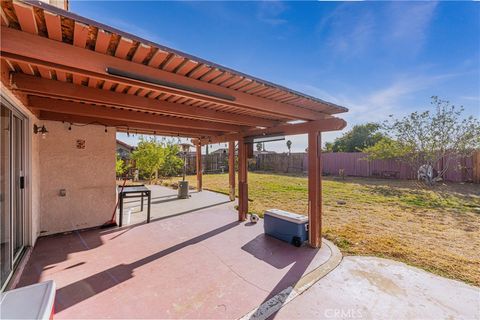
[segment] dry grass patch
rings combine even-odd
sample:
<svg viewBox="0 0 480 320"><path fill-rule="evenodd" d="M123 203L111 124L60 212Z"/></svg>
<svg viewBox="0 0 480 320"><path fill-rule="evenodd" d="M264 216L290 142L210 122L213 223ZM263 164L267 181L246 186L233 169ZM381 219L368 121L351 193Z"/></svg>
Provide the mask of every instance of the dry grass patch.
<svg viewBox="0 0 480 320"><path fill-rule="evenodd" d="M324 236L335 242L344 254L357 255L372 255L396 259L440 275L460 280L480 286L480 211L480 186L470 184L448 184L439 186L431 190L413 181L403 181L349 178L342 180L327 177L323 183L323 197L324 203L323 228ZM249 173L249 211L262 215L265 210L271 208L279 208L303 214L307 214L307 177L252 173ZM225 173L216 175L204 175L204 188L228 194L228 177ZM196 185L196 178L190 175L189 180L192 185ZM345 200L345 205L337 204L338 200Z"/></svg>

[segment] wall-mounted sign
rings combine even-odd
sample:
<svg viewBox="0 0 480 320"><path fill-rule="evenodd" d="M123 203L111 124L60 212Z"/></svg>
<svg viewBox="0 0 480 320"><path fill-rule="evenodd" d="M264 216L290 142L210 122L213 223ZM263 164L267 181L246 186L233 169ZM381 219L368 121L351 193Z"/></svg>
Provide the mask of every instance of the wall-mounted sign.
<svg viewBox="0 0 480 320"><path fill-rule="evenodd" d="M76 145L77 149L85 149L85 140L79 139L76 140Z"/></svg>

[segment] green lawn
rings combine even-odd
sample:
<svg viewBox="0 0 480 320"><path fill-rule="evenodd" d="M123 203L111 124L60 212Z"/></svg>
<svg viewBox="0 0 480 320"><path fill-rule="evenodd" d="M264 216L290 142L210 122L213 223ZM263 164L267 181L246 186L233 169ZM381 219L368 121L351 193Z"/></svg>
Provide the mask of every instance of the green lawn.
<svg viewBox="0 0 480 320"><path fill-rule="evenodd" d="M480 217L480 186L469 184L451 184L438 186L431 190L414 181L403 181L351 178L342 179L326 178L323 182L323 235L334 242L346 255L372 255L396 259L441 275L457 279L480 286ZM249 173L249 211L262 215L265 210L271 208L279 208L303 214L307 214L307 177L253 173ZM228 194L228 174L217 175L204 175L203 180L204 188ZM189 179L194 187L197 179L191 175ZM337 204L338 199L346 201L344 205Z"/></svg>

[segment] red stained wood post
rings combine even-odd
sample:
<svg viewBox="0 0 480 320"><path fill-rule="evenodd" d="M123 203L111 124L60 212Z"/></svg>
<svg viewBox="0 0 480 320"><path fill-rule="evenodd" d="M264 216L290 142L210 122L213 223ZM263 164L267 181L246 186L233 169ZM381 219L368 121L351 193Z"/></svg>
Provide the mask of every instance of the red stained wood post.
<svg viewBox="0 0 480 320"><path fill-rule="evenodd" d="M248 192L247 173L248 169L247 164L247 146L242 138L238 143L238 177L239 199L238 203L239 221L245 221L247 216L248 208Z"/></svg>
<svg viewBox="0 0 480 320"><path fill-rule="evenodd" d="M196 146L196 163L197 183L197 189L198 191L202 191L202 161L201 146L202 145L198 144Z"/></svg>
<svg viewBox="0 0 480 320"><path fill-rule="evenodd" d="M317 131L310 131L308 134L308 196L309 234L309 243L311 247L317 248L321 247L322 207L322 201L321 170L321 132Z"/></svg>
<svg viewBox="0 0 480 320"><path fill-rule="evenodd" d="M230 201L234 201L235 199L235 142L233 142L235 141L229 142L228 152L229 152L228 156L229 172L229 193Z"/></svg>

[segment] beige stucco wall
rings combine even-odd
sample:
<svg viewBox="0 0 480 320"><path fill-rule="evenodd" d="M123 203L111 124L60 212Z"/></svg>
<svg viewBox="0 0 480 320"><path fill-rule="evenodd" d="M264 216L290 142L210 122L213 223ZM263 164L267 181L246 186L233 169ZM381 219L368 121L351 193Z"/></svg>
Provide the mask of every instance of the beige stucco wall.
<svg viewBox="0 0 480 320"><path fill-rule="evenodd" d="M40 120L24 106L21 100L17 99L9 89L1 84L2 95L6 98L20 111L26 116L26 182L26 204L27 234L26 244L34 245L38 236L91 227L98 226L109 220L116 203L115 162L116 132L112 127L105 134L105 127L93 125L83 126L73 126L71 131L62 122L44 121ZM40 125L44 124L49 132L44 140L40 134L33 134L33 124ZM76 149L76 139L85 139L85 149ZM60 197L59 193L60 189L66 189L66 197Z"/></svg>
<svg viewBox="0 0 480 320"><path fill-rule="evenodd" d="M61 9L68 10L69 8L69 1L67 0L39 0L41 1L51 5L57 7Z"/></svg>
<svg viewBox="0 0 480 320"><path fill-rule="evenodd" d="M40 234L40 202L41 204L40 195L41 186L40 179L40 168L39 145L39 135L33 133L32 127L34 123L39 123L39 120L35 116L31 115L30 118L30 123L32 124L28 129L30 137L31 135L30 146L30 166L31 170L30 175L30 179L27 178L27 187L30 187L29 191L31 195L29 200L26 201L31 201L30 207L31 209L31 229L32 245L34 244L37 238Z"/></svg>
<svg viewBox="0 0 480 320"><path fill-rule="evenodd" d="M102 225L110 218L116 203L115 188L115 130L111 128L105 133L105 127L93 125L83 126L72 126L72 131L68 130L68 125L61 122L45 121L41 122L49 131L46 138L39 141L40 172L41 189L40 200L40 225L41 235L51 234ZM85 149L78 149L76 145L78 139L85 140ZM60 196L60 189L66 189L66 196Z"/></svg>

